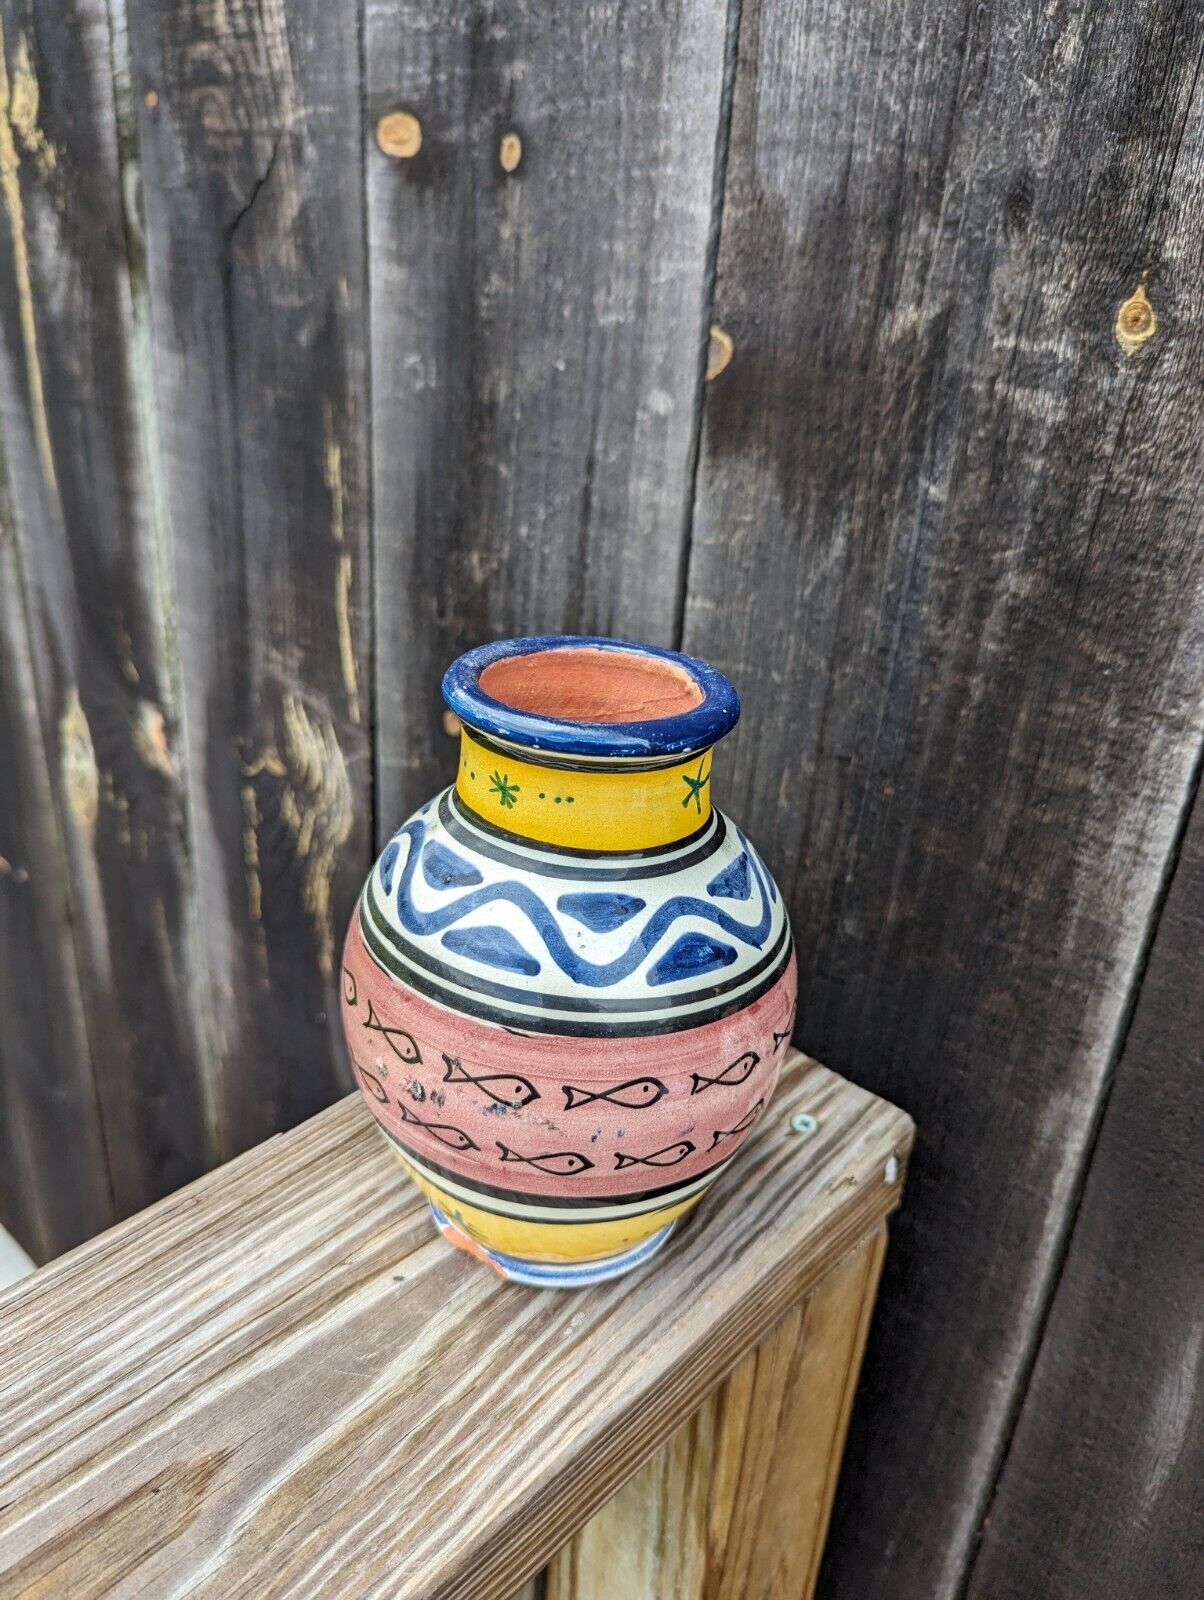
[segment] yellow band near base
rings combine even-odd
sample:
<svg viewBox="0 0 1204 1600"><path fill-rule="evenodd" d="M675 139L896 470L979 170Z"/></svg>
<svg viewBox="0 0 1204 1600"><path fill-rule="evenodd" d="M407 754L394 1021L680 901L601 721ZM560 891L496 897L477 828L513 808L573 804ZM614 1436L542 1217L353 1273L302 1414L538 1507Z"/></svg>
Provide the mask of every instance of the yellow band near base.
<svg viewBox="0 0 1204 1600"><path fill-rule="evenodd" d="M468 1236L480 1244L504 1254L557 1263L579 1262L617 1253L643 1241L688 1211L702 1196L696 1193L684 1201L633 1217L588 1223L545 1223L506 1217L474 1206L440 1189L414 1168L394 1146L394 1154L421 1191Z"/></svg>
<svg viewBox="0 0 1204 1600"><path fill-rule="evenodd" d="M487 821L523 837L548 845L625 853L671 844L696 832L710 818L710 750L677 764L648 771L557 769L494 752L477 742L465 727L455 791L466 807Z"/></svg>

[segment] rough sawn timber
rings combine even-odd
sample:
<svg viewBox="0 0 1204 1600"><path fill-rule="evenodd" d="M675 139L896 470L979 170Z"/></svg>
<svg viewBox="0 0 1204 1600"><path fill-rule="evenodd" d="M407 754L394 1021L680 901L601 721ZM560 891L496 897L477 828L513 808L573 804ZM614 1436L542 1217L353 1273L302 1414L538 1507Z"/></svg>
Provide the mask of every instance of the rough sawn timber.
<svg viewBox="0 0 1204 1600"><path fill-rule="evenodd" d="M706 326L707 270L727 46L727 6L704 0L577 0L567 7L480 3L475 0L366 0L367 190L371 298L377 683L378 832L382 840L452 774L456 750L442 732L439 678L456 653L487 638L546 632L610 633L671 646L678 627ZM378 121L402 111L419 123L422 146L411 156L388 155L377 140ZM501 141L510 133L522 141L518 166L503 167Z"/></svg>
<svg viewBox="0 0 1204 1600"><path fill-rule="evenodd" d="M47 813L12 843L12 860L31 875L27 891L9 882L12 899L39 897L41 919L67 916L74 973L57 972L44 940L16 1008L5 1008L0 1063L18 1119L33 1129L58 1106L57 1139L41 1145L40 1165L25 1181L45 1193L42 1224L27 1241L43 1257L57 1253L205 1171L219 1156L205 1104L193 985L190 904L194 888L171 637L173 602L161 565L163 531L149 457L142 260L133 190L104 0L4 0L0 12L0 404L13 587L5 605L22 605L45 774ZM0 746L0 807L15 804L7 782L21 757ZM21 1046L22 1011L44 1035L33 1056ZM82 1075L92 1109L77 1123ZM87 1037L70 1043L72 1008ZM34 952L24 941L12 961L24 967ZM64 995L77 988L80 1000L59 1010Z"/></svg>
<svg viewBox="0 0 1204 1600"><path fill-rule="evenodd" d="M126 0L130 76L141 162L150 343L170 569L180 597L177 640L181 689L181 747L194 833L196 951L190 974L206 1037L205 1111L222 1160L313 1113L351 1084L337 1025L336 951L369 859L372 802L365 308L358 40L342 8L311 0L188 1Z"/></svg>
<svg viewBox="0 0 1204 1600"><path fill-rule="evenodd" d="M819 1589L825 1600L954 1600L960 1593L1026 1381L1204 737L1204 317L1204 9L1175 0L857 5L820 0L744 0L714 304L735 355L706 391L683 645L727 671L744 696L744 721L715 767L726 805L772 865L789 903L799 952L799 1046L913 1111L921 1130L908 1206L892 1238Z"/></svg>
<svg viewBox="0 0 1204 1600"><path fill-rule="evenodd" d="M836 1265L877 1230L898 1201L912 1126L904 1114L795 1054L763 1123L695 1221L667 1244L653 1269L580 1295L533 1292L507 1284L436 1237L424 1203L404 1181L358 1100L348 1100L220 1170L26 1280L0 1302L0 1596L70 1593L72 1597L329 1595L439 1600L512 1594L686 1420L723 1377ZM791 1116L805 1109L820 1121L812 1137L791 1131Z"/></svg>
<svg viewBox="0 0 1204 1600"><path fill-rule="evenodd" d="M1200 1195L1204 1127L1201 1062L1204 1033L1204 801L1197 795L1130 1028L1119 1060L1057 1292L969 1585L968 1600L1065 1600L1187 1596L1198 1590L1204 1567L1204 1226Z"/></svg>
<svg viewBox="0 0 1204 1600"><path fill-rule="evenodd" d="M654 1600L809 1600L814 1591L852 1403L886 1243L883 1225L826 1275L737 1366L680 1430L558 1554L547 1571L546 1600Z"/></svg>

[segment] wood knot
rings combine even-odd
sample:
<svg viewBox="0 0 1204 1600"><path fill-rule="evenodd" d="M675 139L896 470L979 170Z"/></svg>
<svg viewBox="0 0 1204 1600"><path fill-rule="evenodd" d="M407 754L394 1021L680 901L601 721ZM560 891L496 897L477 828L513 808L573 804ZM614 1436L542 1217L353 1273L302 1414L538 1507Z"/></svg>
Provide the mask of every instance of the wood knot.
<svg viewBox="0 0 1204 1600"><path fill-rule="evenodd" d="M521 138L517 132L511 131L504 134L500 142L499 153L499 161L503 171L509 174L515 171L521 162L523 150Z"/></svg>
<svg viewBox="0 0 1204 1600"><path fill-rule="evenodd" d="M729 366L734 354L734 344L729 334L719 326L714 325L710 328L705 378L708 382L719 376Z"/></svg>
<svg viewBox="0 0 1204 1600"><path fill-rule="evenodd" d="M1133 294L1120 306L1115 323L1115 337L1124 350L1131 351L1136 349L1153 335L1157 327L1157 319L1153 308L1146 295L1144 285L1140 283Z"/></svg>
<svg viewBox="0 0 1204 1600"><path fill-rule="evenodd" d="M417 155L421 149L423 137L420 121L408 111L398 110L382 116L378 122L376 132L378 145L385 154L398 159L408 159Z"/></svg>

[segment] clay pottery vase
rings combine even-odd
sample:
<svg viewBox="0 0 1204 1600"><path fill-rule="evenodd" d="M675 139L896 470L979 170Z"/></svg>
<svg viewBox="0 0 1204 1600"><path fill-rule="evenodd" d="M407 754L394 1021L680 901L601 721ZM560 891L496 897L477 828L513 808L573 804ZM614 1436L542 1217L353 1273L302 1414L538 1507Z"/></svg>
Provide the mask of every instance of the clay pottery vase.
<svg viewBox="0 0 1204 1600"><path fill-rule="evenodd" d="M714 1183L765 1111L792 1028L797 982L791 935L781 896L744 833L712 805L711 749L739 718L738 694L721 674L689 656L612 639L550 636L491 643L460 656L443 679L444 698L463 725L456 781L397 829L371 872L347 933L342 980L342 1019L358 1083L383 1133L449 1239L519 1282L553 1286L586 1285L645 1262Z"/></svg>

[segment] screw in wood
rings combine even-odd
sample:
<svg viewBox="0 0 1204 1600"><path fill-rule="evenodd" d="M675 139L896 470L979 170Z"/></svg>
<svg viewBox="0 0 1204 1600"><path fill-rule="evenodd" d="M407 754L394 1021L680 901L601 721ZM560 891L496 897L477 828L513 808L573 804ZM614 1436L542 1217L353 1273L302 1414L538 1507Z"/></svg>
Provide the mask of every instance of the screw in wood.
<svg viewBox="0 0 1204 1600"><path fill-rule="evenodd" d="M719 376L729 366L734 354L734 342L726 331L717 325L713 325L710 329L705 378L708 382Z"/></svg>
<svg viewBox="0 0 1204 1600"><path fill-rule="evenodd" d="M523 152L521 137L517 132L511 131L503 135L499 148L499 161L502 168L507 174L515 172L521 161Z"/></svg>
<svg viewBox="0 0 1204 1600"><path fill-rule="evenodd" d="M411 113L401 109L382 116L377 124L376 133L378 145L385 154L398 159L408 159L417 155L421 149L423 137L420 121Z"/></svg>
<svg viewBox="0 0 1204 1600"><path fill-rule="evenodd" d="M790 1128L792 1132L804 1135L814 1134L819 1128L819 1121L814 1115L807 1113L797 1113L790 1119Z"/></svg>

